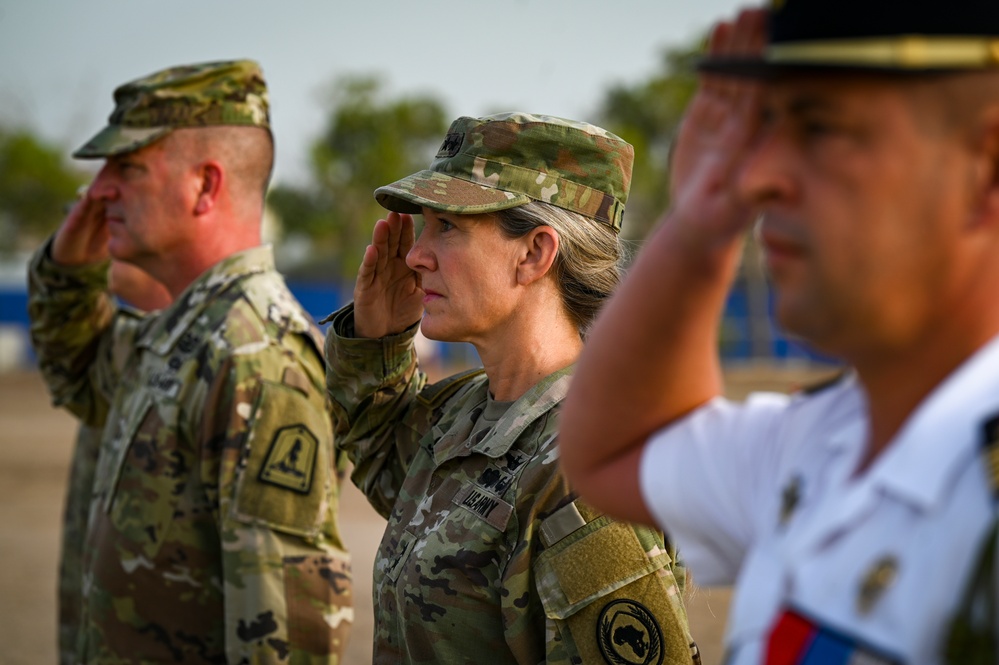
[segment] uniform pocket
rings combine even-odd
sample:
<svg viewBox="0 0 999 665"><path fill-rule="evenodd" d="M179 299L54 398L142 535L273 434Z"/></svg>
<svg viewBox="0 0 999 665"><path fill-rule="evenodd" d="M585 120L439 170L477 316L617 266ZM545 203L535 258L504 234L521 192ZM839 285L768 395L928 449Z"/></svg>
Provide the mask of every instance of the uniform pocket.
<svg viewBox="0 0 999 665"><path fill-rule="evenodd" d="M380 561L376 561L376 565L382 566L385 574L393 583L397 582L400 575L412 551L417 539L415 535L405 530L393 545L391 551L387 553L386 557Z"/></svg>
<svg viewBox="0 0 999 665"><path fill-rule="evenodd" d="M635 532L638 527L602 516L591 521L555 543L539 555L534 570L543 606L569 652L582 662L639 663L691 663L693 646L678 589L669 566L671 559L663 546L646 547Z"/></svg>

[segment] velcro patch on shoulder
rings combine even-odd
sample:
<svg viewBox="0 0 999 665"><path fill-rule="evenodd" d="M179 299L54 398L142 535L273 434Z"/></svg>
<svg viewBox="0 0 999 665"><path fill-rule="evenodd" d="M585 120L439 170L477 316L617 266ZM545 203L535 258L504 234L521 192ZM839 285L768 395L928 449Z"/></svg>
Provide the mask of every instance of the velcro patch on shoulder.
<svg viewBox="0 0 999 665"><path fill-rule="evenodd" d="M318 449L318 439L303 423L278 429L272 441L267 457L259 475L261 481L307 495L311 489Z"/></svg>
<svg viewBox="0 0 999 665"><path fill-rule="evenodd" d="M315 395L310 400L295 387L263 380L262 388L254 409L248 420L251 424L243 460L237 477L232 516L240 521L265 525L275 530L307 537L315 536L321 528L331 492L336 485L332 446L332 427L327 414Z"/></svg>
<svg viewBox="0 0 999 665"><path fill-rule="evenodd" d="M431 408L435 408L451 397L459 389L472 380L484 373L482 367L457 374L424 388L417 396L418 401Z"/></svg>

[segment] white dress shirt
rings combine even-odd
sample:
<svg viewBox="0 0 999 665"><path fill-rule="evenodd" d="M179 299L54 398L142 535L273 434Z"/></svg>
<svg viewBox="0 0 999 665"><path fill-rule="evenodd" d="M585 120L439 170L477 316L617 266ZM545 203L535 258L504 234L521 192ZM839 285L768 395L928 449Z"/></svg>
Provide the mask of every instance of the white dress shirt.
<svg viewBox="0 0 999 665"><path fill-rule="evenodd" d="M859 475L855 473L866 446L868 422L864 392L853 376L814 394L783 395L757 394L740 404L718 398L650 438L639 469L642 494L652 515L679 547L698 584L736 584L726 639L732 665L764 663L771 630L785 610L795 610L826 630L858 642L860 650L883 657L866 662L941 663L943 641L995 511L981 454L984 422L999 413L999 338L995 338L953 373L924 400L877 459ZM854 662L833 657L821 662Z"/></svg>

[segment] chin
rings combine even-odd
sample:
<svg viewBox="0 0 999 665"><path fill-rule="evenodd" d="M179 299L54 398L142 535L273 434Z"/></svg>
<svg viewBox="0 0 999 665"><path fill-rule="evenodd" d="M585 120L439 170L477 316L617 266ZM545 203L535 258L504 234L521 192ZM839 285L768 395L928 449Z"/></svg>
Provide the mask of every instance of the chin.
<svg viewBox="0 0 999 665"><path fill-rule="evenodd" d="M439 322L435 322L432 317L425 314L420 325L420 331L426 338L434 341L445 342L463 342L467 340L456 331Z"/></svg>

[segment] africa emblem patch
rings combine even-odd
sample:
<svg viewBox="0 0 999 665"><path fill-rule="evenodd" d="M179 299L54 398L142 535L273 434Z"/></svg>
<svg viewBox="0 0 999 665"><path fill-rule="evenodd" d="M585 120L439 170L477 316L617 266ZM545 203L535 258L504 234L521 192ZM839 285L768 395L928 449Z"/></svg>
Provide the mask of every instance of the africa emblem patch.
<svg viewBox="0 0 999 665"><path fill-rule="evenodd" d="M259 479L264 482L289 489L307 495L311 488L318 447L318 441L315 435L301 423L296 425L281 428L276 432L265 462L259 474Z"/></svg>
<svg viewBox="0 0 999 665"><path fill-rule="evenodd" d="M661 665L664 659L663 636L660 628L652 613L639 603L629 600L616 600L607 604L602 610L597 622L597 642L606 661L612 665Z"/></svg>

